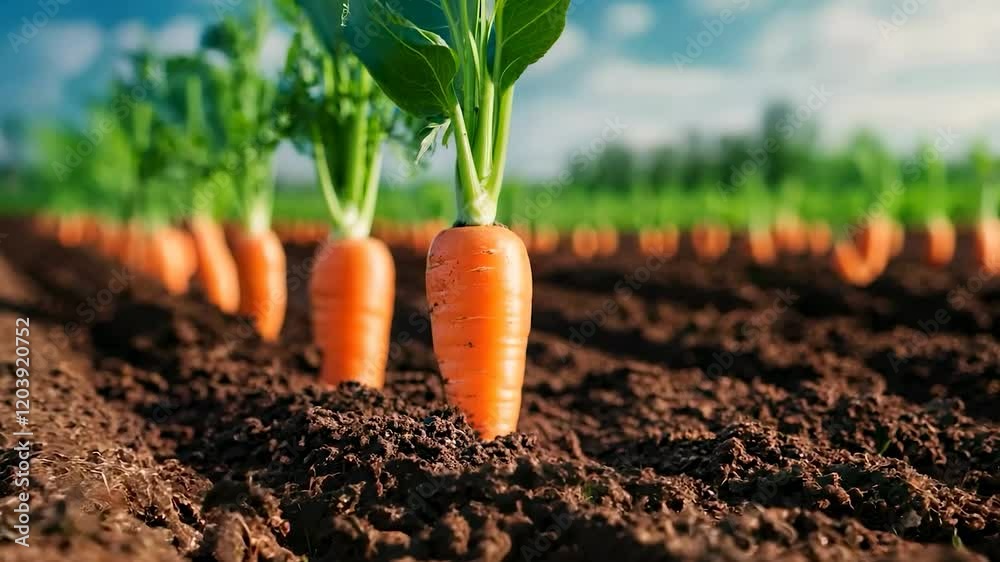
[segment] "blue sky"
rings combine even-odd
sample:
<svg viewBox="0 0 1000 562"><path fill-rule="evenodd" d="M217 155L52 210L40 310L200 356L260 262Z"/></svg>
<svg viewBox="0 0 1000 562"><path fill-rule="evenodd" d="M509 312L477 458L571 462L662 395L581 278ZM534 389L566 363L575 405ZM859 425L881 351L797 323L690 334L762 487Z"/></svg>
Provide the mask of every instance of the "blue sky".
<svg viewBox="0 0 1000 562"><path fill-rule="evenodd" d="M574 0L568 29L549 57L528 73L519 88L511 154L512 174L544 177L558 172L573 153L612 137L640 148L683 138L694 128L713 134L755 129L765 102L782 96L799 107L802 120L818 122L827 143L837 144L859 126L874 127L901 151L919 140L947 136L957 150L981 135L1000 143L1000 52L993 48L1000 31L994 0L964 0L957 5L939 0ZM171 53L194 49L202 25L214 18L213 2L238 2L242 0L174 0L167 2L137 2L133 0L22 0L0 4L0 27L4 34L0 64L0 115L72 116L107 83L122 52L145 42ZM273 69L279 67L289 35L278 29L272 33L261 65ZM283 175L304 179L310 172L308 162L283 149L279 161ZM24 19L46 22L32 36L24 35ZM435 169L447 170L448 152L436 155ZM44 5L58 5L58 12L48 17Z"/></svg>

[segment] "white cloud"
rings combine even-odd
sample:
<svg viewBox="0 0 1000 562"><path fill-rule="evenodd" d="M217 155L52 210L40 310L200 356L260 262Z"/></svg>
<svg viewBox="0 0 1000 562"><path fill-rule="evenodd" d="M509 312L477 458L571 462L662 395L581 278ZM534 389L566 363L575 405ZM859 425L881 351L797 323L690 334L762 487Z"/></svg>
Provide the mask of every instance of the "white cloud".
<svg viewBox="0 0 1000 562"><path fill-rule="evenodd" d="M703 15L717 15L724 10L730 10L734 12L746 12L767 9L773 4L773 0L689 0L688 3L690 8Z"/></svg>
<svg viewBox="0 0 1000 562"><path fill-rule="evenodd" d="M656 13L648 4L641 2L623 2L617 1L608 7L606 20L611 33L620 37L630 37L645 34L655 25Z"/></svg>
<svg viewBox="0 0 1000 562"><path fill-rule="evenodd" d="M566 27L563 33L557 42L541 61L535 64L532 68L537 71L550 71L576 59L584 52L587 40L585 31L570 22Z"/></svg>
<svg viewBox="0 0 1000 562"><path fill-rule="evenodd" d="M78 74L93 64L103 47L103 32L93 23L54 23L41 30L37 38L24 51L37 57L36 62L44 72L53 73L61 77L69 77Z"/></svg>
<svg viewBox="0 0 1000 562"><path fill-rule="evenodd" d="M149 40L149 31L143 22L136 20L129 20L118 25L112 32L114 46L120 51L125 52L137 50L144 46Z"/></svg>
<svg viewBox="0 0 1000 562"><path fill-rule="evenodd" d="M204 26L203 22L192 16L183 15L169 20L165 26L156 32L153 45L156 51L165 55L175 55L192 53L198 48Z"/></svg>

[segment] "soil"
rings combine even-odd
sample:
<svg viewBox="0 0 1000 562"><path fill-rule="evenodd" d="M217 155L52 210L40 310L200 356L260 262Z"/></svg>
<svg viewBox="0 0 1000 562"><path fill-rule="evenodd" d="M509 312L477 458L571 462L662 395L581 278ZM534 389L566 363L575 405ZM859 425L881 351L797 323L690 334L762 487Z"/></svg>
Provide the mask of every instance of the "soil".
<svg viewBox="0 0 1000 562"><path fill-rule="evenodd" d="M629 240L616 257L584 263L567 256L535 256L535 310L519 433L482 443L460 414L447 406L434 360L423 296L423 256L396 249L399 279L387 389L381 393L350 385L327 389L315 383L320 357L311 343L305 285L314 248L289 246L290 311L280 345L258 342L245 320L220 314L196 295L177 299L84 249L65 249L31 234L27 223L8 220L0 226L9 236L0 242L0 325L13 332L16 318L31 318L31 547L15 545L17 450L13 409L15 354L12 334L0 343L5 380L0 435L0 559L12 561L158 561L551 560L1000 560L1000 282L976 271L966 255L945 271L923 268L913 247L869 289L846 288L819 259L789 258L765 270L734 253L709 266L684 255L663 264L638 256Z"/></svg>

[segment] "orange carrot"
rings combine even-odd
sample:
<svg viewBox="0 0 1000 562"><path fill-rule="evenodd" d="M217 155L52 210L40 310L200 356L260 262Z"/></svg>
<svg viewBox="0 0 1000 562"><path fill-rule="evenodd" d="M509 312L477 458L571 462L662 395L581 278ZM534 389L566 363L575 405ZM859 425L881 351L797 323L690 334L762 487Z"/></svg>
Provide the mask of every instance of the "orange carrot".
<svg viewBox="0 0 1000 562"><path fill-rule="evenodd" d="M519 415L528 336L530 329L532 294L532 275L527 253L523 243L513 232L498 226L451 227L436 237L428 255L426 281L434 348L446 386L447 398L464 412L483 438L489 439L515 431Z"/></svg>
<svg viewBox="0 0 1000 562"><path fill-rule="evenodd" d="M84 226L82 221L79 217L73 216L68 216L59 218L57 229L57 237L60 244L66 247L76 247L81 245L84 241Z"/></svg>
<svg viewBox="0 0 1000 562"><path fill-rule="evenodd" d="M834 245L831 260L833 269L841 279L850 284L863 287L871 284L876 277L866 263L864 258L853 243L846 239Z"/></svg>
<svg viewBox="0 0 1000 562"><path fill-rule="evenodd" d="M940 268L944 267L952 261L956 247L956 232L954 227L948 219L943 217L935 217L926 224L925 235L927 241L925 259L929 266Z"/></svg>
<svg viewBox="0 0 1000 562"><path fill-rule="evenodd" d="M617 230L612 227L605 227L597 230L597 254L601 256L609 256L613 255L617 252L619 244L619 239Z"/></svg>
<svg viewBox="0 0 1000 562"><path fill-rule="evenodd" d="M239 279L234 258L225 240L225 235L221 226L216 222L208 218L194 217L190 226L197 258L197 278L209 302L224 312L231 314L238 312L240 301Z"/></svg>
<svg viewBox="0 0 1000 562"><path fill-rule="evenodd" d="M752 228L748 231L746 240L748 252L755 264L762 265L773 265L777 260L777 250L775 246L775 238L769 229L763 228Z"/></svg>
<svg viewBox="0 0 1000 562"><path fill-rule="evenodd" d="M707 262L712 262L716 261L724 255L729 248L731 236L728 228L720 225L704 224L696 225L691 229L691 242L697 256L700 260Z"/></svg>
<svg viewBox="0 0 1000 562"><path fill-rule="evenodd" d="M982 217L976 227L974 238L975 242L975 252L978 264L986 271L993 274L1000 273L1000 219L993 217Z"/></svg>
<svg viewBox="0 0 1000 562"><path fill-rule="evenodd" d="M190 280L195 268L193 254L194 250L189 246L190 242L185 232L173 227L164 227L148 235L147 243L144 249L146 254L145 259L150 274L159 281L171 295L180 295L186 293L190 285Z"/></svg>
<svg viewBox="0 0 1000 562"><path fill-rule="evenodd" d="M795 215L784 215L776 221L774 232L774 241L781 250L793 255L800 255L806 252L809 248L807 232L805 225L799 217Z"/></svg>
<svg viewBox="0 0 1000 562"><path fill-rule="evenodd" d="M875 276L879 275L886 267L892 257L893 243L896 236L893 221L885 217L880 216L871 218L859 234L858 251L868 267Z"/></svg>
<svg viewBox="0 0 1000 562"><path fill-rule="evenodd" d="M679 234L676 228L670 227L662 229L642 229L638 234L638 241L640 253L649 256L657 256L668 258L676 254L678 247Z"/></svg>
<svg viewBox="0 0 1000 562"><path fill-rule="evenodd" d="M274 232L269 229L255 232L245 230L235 233L233 251L238 273L240 290L239 314L251 317L262 339L266 341L276 341L283 326L287 304L286 259L284 249Z"/></svg>
<svg viewBox="0 0 1000 562"><path fill-rule="evenodd" d="M829 226L825 223L813 223L809 228L807 233L809 250L812 255L818 257L826 255L830 250L832 243L832 232Z"/></svg>
<svg viewBox="0 0 1000 562"><path fill-rule="evenodd" d="M537 226L534 231L532 248L535 253L540 254L550 254L557 250L559 243L559 232L555 229L551 227L541 226Z"/></svg>
<svg viewBox="0 0 1000 562"><path fill-rule="evenodd" d="M592 258L598 254L600 245L599 237L597 231L589 227L576 227L571 234L571 244L572 250L575 256L586 259Z"/></svg>
<svg viewBox="0 0 1000 562"><path fill-rule="evenodd" d="M373 237L332 241L320 249L310 283L310 292L314 341L323 354L321 380L329 384L336 384L353 381L377 389L383 388L393 312L395 285L395 267L389 248L381 241Z"/></svg>
<svg viewBox="0 0 1000 562"><path fill-rule="evenodd" d="M897 222L893 221L891 223L892 232L891 245L891 257L897 257L901 254L905 247L906 237L906 232L904 227Z"/></svg>

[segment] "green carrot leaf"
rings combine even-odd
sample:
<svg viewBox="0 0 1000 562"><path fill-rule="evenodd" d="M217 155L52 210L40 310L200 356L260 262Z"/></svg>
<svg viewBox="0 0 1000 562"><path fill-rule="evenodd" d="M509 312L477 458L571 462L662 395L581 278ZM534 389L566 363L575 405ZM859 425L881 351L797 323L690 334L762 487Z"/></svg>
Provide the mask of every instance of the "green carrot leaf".
<svg viewBox="0 0 1000 562"><path fill-rule="evenodd" d="M494 71L493 79L501 91L511 88L529 66L540 60L552 47L560 37L565 27L570 0L508 0L498 3L499 7L488 61Z"/></svg>
<svg viewBox="0 0 1000 562"><path fill-rule="evenodd" d="M449 114L456 102L453 83L458 71L458 61L455 53L440 35L421 28L398 13L389 9L383 0L351 0L349 17L345 21L349 33L348 44L387 96L403 110L421 117L435 117ZM403 2L408 6L414 2Z"/></svg>

